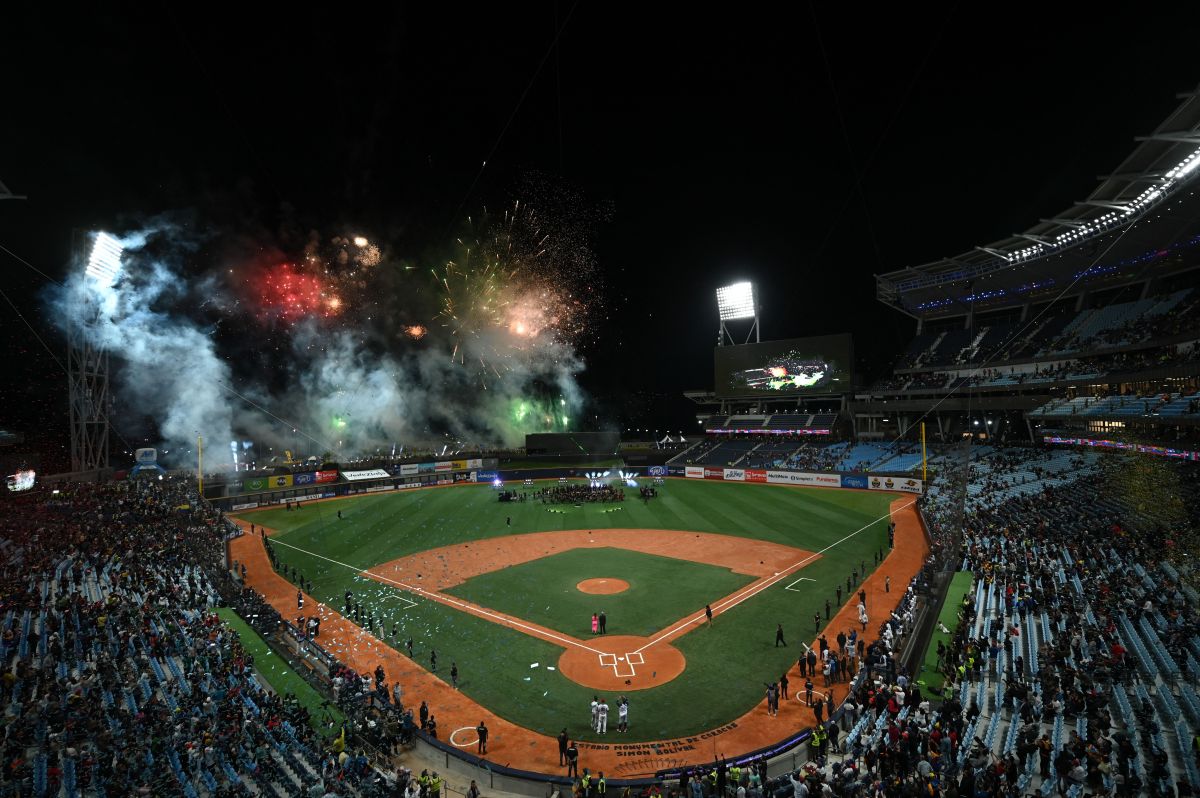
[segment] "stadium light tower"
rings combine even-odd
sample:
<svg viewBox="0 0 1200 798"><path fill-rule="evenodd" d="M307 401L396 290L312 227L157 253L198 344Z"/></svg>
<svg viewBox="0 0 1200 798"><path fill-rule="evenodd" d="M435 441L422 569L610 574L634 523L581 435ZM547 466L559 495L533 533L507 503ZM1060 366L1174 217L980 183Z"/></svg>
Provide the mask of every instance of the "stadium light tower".
<svg viewBox="0 0 1200 798"><path fill-rule="evenodd" d="M753 320L744 343L749 343L752 336L755 343L759 342L759 322L756 290L753 283L746 281L718 288L716 293L720 326L718 334L718 346L737 343L727 327L727 322L746 319Z"/></svg>
<svg viewBox="0 0 1200 798"><path fill-rule="evenodd" d="M68 327L68 367L72 470L76 472L93 472L109 467L109 358L107 350L98 345L85 328L100 313L97 292L109 290L120 275L122 246L115 238L101 231L95 237L85 271L86 289L78 299L80 305ZM81 242L77 247L77 253L83 249Z"/></svg>

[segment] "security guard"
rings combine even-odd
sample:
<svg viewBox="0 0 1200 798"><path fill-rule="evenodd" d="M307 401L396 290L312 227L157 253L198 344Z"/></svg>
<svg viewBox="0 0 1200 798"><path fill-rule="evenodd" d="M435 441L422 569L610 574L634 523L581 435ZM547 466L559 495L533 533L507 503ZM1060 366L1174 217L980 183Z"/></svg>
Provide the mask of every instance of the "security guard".
<svg viewBox="0 0 1200 798"><path fill-rule="evenodd" d="M606 780L603 771L598 772L598 778L596 782L596 798L605 798L606 792Z"/></svg>
<svg viewBox="0 0 1200 798"><path fill-rule="evenodd" d="M591 788L592 789L591 777L588 768L583 768L583 774L580 778L579 785L579 795L583 798L592 798Z"/></svg>

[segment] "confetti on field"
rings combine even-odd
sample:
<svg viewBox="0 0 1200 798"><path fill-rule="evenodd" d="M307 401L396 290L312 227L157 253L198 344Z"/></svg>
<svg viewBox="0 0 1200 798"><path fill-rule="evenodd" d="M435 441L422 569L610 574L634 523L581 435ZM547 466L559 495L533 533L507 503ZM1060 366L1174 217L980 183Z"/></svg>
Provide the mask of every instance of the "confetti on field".
<svg viewBox="0 0 1200 798"><path fill-rule="evenodd" d="M530 668L532 669L537 668L539 667L539 663L535 662L530 664Z"/></svg>

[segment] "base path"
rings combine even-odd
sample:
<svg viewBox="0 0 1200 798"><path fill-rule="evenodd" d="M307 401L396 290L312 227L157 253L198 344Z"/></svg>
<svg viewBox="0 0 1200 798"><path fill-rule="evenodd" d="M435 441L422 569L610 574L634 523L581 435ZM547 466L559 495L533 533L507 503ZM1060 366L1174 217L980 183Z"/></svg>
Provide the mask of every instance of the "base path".
<svg viewBox="0 0 1200 798"><path fill-rule="evenodd" d="M438 720L439 728L447 730L474 728L482 718L490 728L489 760L510 767L558 775L565 775L565 768L558 766L557 740L506 721L333 610L306 595L304 613L311 616L314 607L322 618L320 645L359 673L369 673L382 664L389 681L402 681L408 704L427 700ZM580 767L604 771L613 778L642 776L658 770L711 763L714 737L727 755L763 748L814 723L811 710L793 699L782 703L777 718L768 717L764 700L740 717L703 735L703 745L694 743L696 738L634 743L580 744ZM892 503L891 516L896 526L895 547L864 585L871 620L865 637L873 640L881 618L896 607L907 586L922 565L929 550L911 496L901 496ZM272 570L259 535L244 535L231 542L232 557L247 567L246 583L263 595L285 618L296 616L296 587ZM720 538L743 550L746 573L768 578L780 567L764 557L745 557L744 546L754 542L728 536L700 534L699 538ZM856 622L857 595L840 610L825 629L830 636ZM475 574L451 576L439 570L425 572L432 578L423 585L427 591L443 577L454 585ZM501 550L513 537L496 542L483 541L480 549ZM794 666L789 674L793 692L803 682ZM829 689L840 703L847 690L842 683ZM656 643L653 651L667 650L672 635ZM895 590L885 593L884 578L889 574ZM701 546L694 556L713 563ZM635 537L646 534L644 530L623 530ZM680 552L648 552L679 557ZM249 521L237 521L248 530ZM598 541L590 545L614 545ZM600 638L588 638L588 646ZM769 589L784 589L777 583ZM797 550L780 546L792 554Z"/></svg>

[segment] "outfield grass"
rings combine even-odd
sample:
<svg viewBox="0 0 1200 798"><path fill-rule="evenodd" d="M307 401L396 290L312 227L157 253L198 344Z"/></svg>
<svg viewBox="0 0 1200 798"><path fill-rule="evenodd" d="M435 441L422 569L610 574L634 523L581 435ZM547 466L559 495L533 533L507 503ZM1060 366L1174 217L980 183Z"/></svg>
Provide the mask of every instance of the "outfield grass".
<svg viewBox="0 0 1200 798"><path fill-rule="evenodd" d="M433 547L526 532L574 529L655 528L712 532L775 542L816 552L833 546L801 572L808 579L787 590L783 581L719 616L713 629L698 629L673 641L687 658L686 672L664 686L631 693L631 727L624 741L664 739L699 733L735 719L762 699L764 682L777 678L813 637L813 612L824 614L824 601L836 602L835 588L864 562L871 571L874 551L885 549L890 493L825 490L677 480L669 480L654 501L627 500L615 512L612 505L548 506L534 501L500 504L489 486L466 486L364 496L348 500L309 504L297 512L275 509L247 514L246 520L278 530L276 554L313 582L313 595L339 609L347 588L384 618L387 635L396 647L412 635L417 660L428 666L428 650L436 647L441 670L448 673L450 661L459 664L461 688L471 697L517 724L554 736L565 724L578 739L595 739L580 725L594 691L530 663L556 661L562 648L447 606L419 599L416 607L398 599L409 594L358 575L361 570ZM679 580L667 580L653 600L674 602ZM782 622L791 647L773 648L775 626Z"/></svg>
<svg viewBox="0 0 1200 798"><path fill-rule="evenodd" d="M921 671L918 675L918 680L926 686L926 693L931 695L940 690L944 683L944 676L937 670L937 644L939 640L949 647L964 597L971 591L974 578L973 572L962 571L955 574L950 584L946 600L938 619L939 623L951 631L944 633L935 628L925 655Z"/></svg>
<svg viewBox="0 0 1200 798"><path fill-rule="evenodd" d="M237 634L243 646L254 658L255 669L271 686L276 693L282 696L292 694L308 710L313 727L325 736L330 736L339 729L344 721L344 715L334 706L322 707L324 698L283 660L271 650L264 640L230 608L218 608L217 613ZM333 726L321 722L327 714L333 718Z"/></svg>
<svg viewBox="0 0 1200 798"><path fill-rule="evenodd" d="M444 592L579 638L590 636L591 615L602 611L606 614L608 634L647 636L752 582L754 578L719 567L615 548L588 548L568 551L475 577ZM581 593L575 585L586 578L623 578L631 587L622 593L603 595Z"/></svg>

